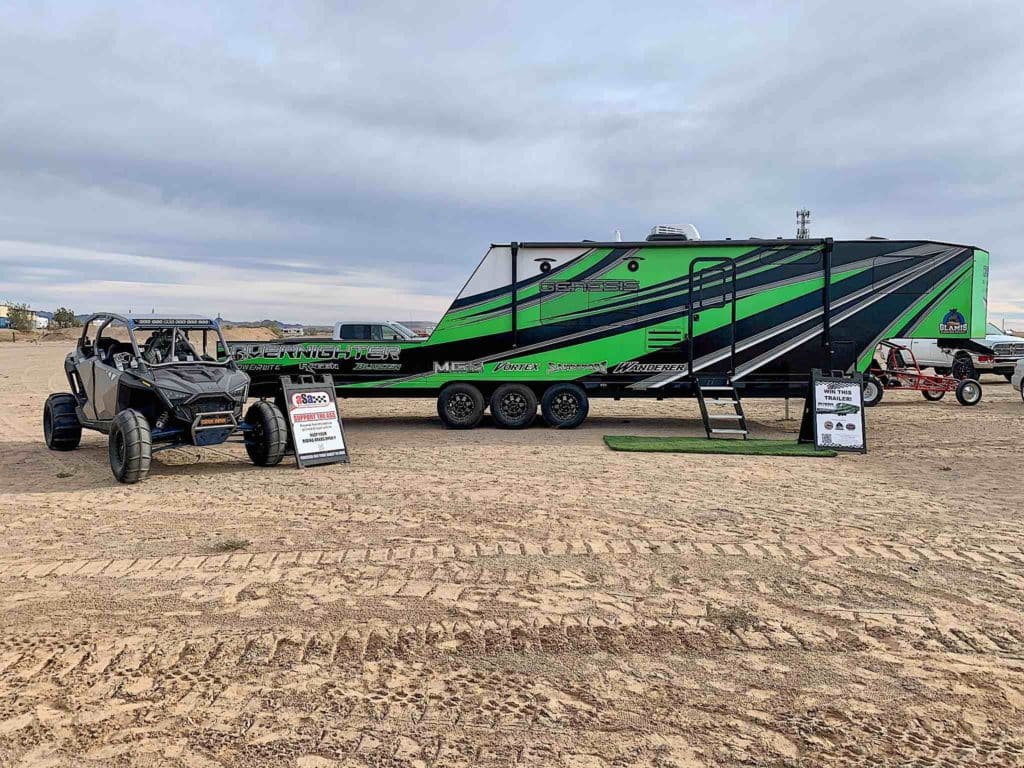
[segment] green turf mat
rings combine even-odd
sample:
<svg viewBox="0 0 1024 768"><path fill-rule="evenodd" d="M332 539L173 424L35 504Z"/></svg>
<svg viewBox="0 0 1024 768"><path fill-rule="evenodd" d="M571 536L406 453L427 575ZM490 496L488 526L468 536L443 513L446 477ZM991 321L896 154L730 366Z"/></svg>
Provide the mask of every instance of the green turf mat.
<svg viewBox="0 0 1024 768"><path fill-rule="evenodd" d="M611 450L642 452L662 452L780 456L833 457L838 453L833 450L815 450L813 444L804 444L786 440L751 439L746 440L732 439L709 439L701 437L659 437L619 436L605 435L604 440Z"/></svg>

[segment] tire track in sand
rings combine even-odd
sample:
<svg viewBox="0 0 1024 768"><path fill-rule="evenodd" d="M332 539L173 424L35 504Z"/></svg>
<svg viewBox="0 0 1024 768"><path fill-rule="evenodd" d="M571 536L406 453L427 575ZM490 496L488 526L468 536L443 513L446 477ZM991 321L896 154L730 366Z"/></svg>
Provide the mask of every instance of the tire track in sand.
<svg viewBox="0 0 1024 768"><path fill-rule="evenodd" d="M1024 552L1014 546L927 546L888 542L850 540L815 543L804 541L654 541L642 539L592 539L588 540L533 542L509 541L312 550L296 550L230 554L183 554L161 557L76 559L72 560L19 560L0 563L0 579L59 577L143 577L161 574L264 570L287 568L322 568L371 563L473 561L502 557L552 558L557 557L599 558L624 558L663 555L700 558L730 557L807 562L824 559L881 559L914 563L940 562L971 566L1024 566Z"/></svg>

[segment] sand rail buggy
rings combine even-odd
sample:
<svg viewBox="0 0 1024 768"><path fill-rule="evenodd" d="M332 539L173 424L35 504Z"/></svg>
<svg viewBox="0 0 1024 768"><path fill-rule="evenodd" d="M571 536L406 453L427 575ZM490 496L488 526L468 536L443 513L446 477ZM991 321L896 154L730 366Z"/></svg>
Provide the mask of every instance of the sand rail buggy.
<svg viewBox="0 0 1024 768"><path fill-rule="evenodd" d="M884 355L884 365L873 359L864 383L864 404L869 407L881 401L885 390L903 390L920 391L925 399L931 401L941 400L947 392L954 392L959 404L966 406L976 405L982 398L982 386L975 378L958 379L951 375L929 374L923 372L911 348L893 341L880 342L879 348Z"/></svg>
<svg viewBox="0 0 1024 768"><path fill-rule="evenodd" d="M51 450L68 451L78 447L83 427L108 434L110 467L117 481L133 484L147 477L153 452L186 445L210 446L241 438L253 463L268 467L280 463L288 443L287 425L279 407L268 401L255 402L241 419L251 379L230 358L219 361L213 356L218 342L226 346L218 323L200 316L136 317L99 312L87 320L75 349L65 359L64 368L72 393L50 394L43 409L44 441Z"/></svg>

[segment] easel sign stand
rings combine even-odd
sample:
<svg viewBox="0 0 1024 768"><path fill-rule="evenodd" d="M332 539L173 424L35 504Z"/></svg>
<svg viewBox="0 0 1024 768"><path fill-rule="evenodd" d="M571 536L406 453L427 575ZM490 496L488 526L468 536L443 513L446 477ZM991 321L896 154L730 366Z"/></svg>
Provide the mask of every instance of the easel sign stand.
<svg viewBox="0 0 1024 768"><path fill-rule="evenodd" d="M344 431L337 404L332 375L309 374L297 376L282 376L280 380L292 447L299 468L327 464L350 462Z"/></svg>
<svg viewBox="0 0 1024 768"><path fill-rule="evenodd" d="M863 375L857 372L847 376L823 376L819 369L812 369L810 390L805 402L799 437L799 443L814 443L816 449L867 453L866 428L862 391Z"/></svg>

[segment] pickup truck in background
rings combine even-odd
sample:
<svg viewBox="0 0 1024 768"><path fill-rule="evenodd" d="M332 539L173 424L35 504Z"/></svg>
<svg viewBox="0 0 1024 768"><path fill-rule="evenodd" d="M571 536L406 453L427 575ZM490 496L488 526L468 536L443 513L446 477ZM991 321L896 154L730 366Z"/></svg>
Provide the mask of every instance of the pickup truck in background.
<svg viewBox="0 0 1024 768"><path fill-rule="evenodd" d="M991 373L1004 376L1007 380L1011 380L1017 362L1024 359L1024 338L1011 335L990 321L986 326L985 341L977 340L970 349L959 349L949 346L951 342L945 341L941 347L938 341L927 339L892 339L894 343L909 347L921 367L932 367L940 375L953 375L956 379L977 378L983 373ZM986 348L987 352L980 351L978 347Z"/></svg>

